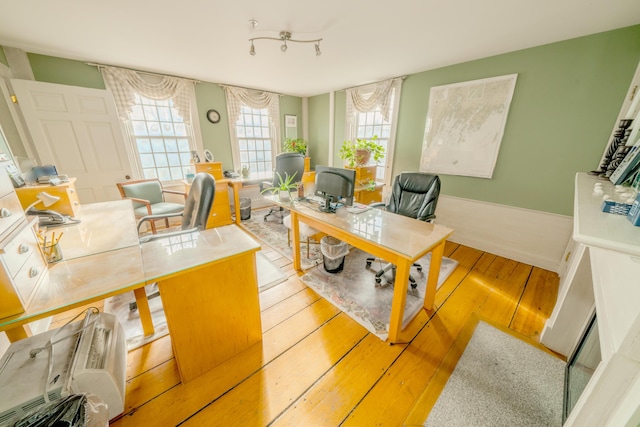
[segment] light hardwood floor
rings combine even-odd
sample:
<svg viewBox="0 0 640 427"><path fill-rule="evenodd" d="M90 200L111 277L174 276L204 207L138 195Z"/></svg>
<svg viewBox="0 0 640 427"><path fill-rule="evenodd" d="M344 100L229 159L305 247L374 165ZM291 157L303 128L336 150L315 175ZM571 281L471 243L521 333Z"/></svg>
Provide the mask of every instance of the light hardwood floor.
<svg viewBox="0 0 640 427"><path fill-rule="evenodd" d="M390 345L381 341L300 282L289 261L264 244L263 252L288 275L289 280L260 294L263 334L263 341L186 385L180 384L169 335L128 354L125 414L111 424L114 426L285 426L349 426L402 425L427 386L438 380L437 369L471 317L480 316L537 341L556 300L558 285L558 274L448 242L444 254L458 261L459 265L436 294L436 310L430 313L422 311L402 334L410 340L410 344ZM57 318L53 328L75 313L66 313Z"/></svg>

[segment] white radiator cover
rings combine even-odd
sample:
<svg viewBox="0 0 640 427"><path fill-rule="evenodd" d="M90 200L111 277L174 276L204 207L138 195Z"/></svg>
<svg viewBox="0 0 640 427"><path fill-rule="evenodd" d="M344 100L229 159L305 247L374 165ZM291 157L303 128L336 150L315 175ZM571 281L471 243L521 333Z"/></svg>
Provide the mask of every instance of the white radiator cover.
<svg viewBox="0 0 640 427"><path fill-rule="evenodd" d="M555 272L559 271L563 254L572 233L573 217L460 198L440 195L436 211L436 223L452 228L455 232L449 239L450 241Z"/></svg>

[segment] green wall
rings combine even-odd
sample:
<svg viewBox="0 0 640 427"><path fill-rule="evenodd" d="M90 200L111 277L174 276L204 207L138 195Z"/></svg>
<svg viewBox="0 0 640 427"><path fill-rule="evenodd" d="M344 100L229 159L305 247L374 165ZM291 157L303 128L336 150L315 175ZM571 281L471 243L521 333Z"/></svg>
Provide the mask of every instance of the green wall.
<svg viewBox="0 0 640 427"><path fill-rule="evenodd" d="M224 91L218 83L201 82L195 85L196 98L202 139L204 148L211 150L215 160L223 163L223 169L231 169L233 165L228 122L228 115ZM33 71L35 80L45 82L101 89L105 88L102 76L98 69L83 62L79 61L28 53L28 57ZM294 96L280 96L281 129L284 129L284 114L298 115L298 134L302 135L302 99ZM206 112L210 109L215 109L220 113L221 119L219 123L213 124L206 119Z"/></svg>
<svg viewBox="0 0 640 427"><path fill-rule="evenodd" d="M405 170L419 170L430 87L502 75L517 73L518 77L501 147L492 179L442 175L442 194L565 215L573 215L573 182L576 172L596 169L609 137L640 58L640 25L519 51L410 75L403 82L399 111L393 171L394 175ZM328 108L327 104L310 103L310 126L320 135L329 131L321 129L323 113L314 108ZM343 141L337 135L344 132L344 111L341 120L336 119L336 154ZM345 103L343 92L336 92L336 116Z"/></svg>
<svg viewBox="0 0 640 427"><path fill-rule="evenodd" d="M8 66L8 61L5 54L4 50L1 45L0 48L0 63L5 64L3 65Z"/></svg>

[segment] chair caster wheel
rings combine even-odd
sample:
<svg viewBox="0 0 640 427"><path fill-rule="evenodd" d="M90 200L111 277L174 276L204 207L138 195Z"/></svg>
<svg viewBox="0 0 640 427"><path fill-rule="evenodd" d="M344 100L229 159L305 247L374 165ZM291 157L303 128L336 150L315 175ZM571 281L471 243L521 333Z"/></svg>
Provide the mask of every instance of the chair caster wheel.
<svg viewBox="0 0 640 427"><path fill-rule="evenodd" d="M263 217L263 219L266 223L267 220L267 217L265 217L267 216Z"/></svg>
<svg viewBox="0 0 640 427"><path fill-rule="evenodd" d="M417 283L412 283L410 284L412 289L416 289L417 287Z"/></svg>
<svg viewBox="0 0 640 427"><path fill-rule="evenodd" d="M420 272L424 271L423 270L422 267L417 267L417 271Z"/></svg>
<svg viewBox="0 0 640 427"><path fill-rule="evenodd" d="M137 302L133 301L135 302L130 302L129 305L129 310L132 312L137 310Z"/></svg>
<svg viewBox="0 0 640 427"><path fill-rule="evenodd" d="M381 279L380 277L376 277L375 280L376 284L381 284Z"/></svg>
<svg viewBox="0 0 640 427"><path fill-rule="evenodd" d="M366 262L366 267L369 268L370 268L372 263L369 261Z"/></svg>

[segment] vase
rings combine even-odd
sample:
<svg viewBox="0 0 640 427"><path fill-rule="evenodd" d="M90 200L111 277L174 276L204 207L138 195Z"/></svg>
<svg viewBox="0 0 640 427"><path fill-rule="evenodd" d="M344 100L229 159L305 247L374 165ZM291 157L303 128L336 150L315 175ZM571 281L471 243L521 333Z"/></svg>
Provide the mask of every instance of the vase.
<svg viewBox="0 0 640 427"><path fill-rule="evenodd" d="M369 150L363 149L357 149L355 154L356 164L358 166L363 166L368 164L370 160L371 153Z"/></svg>
<svg viewBox="0 0 640 427"><path fill-rule="evenodd" d="M290 192L286 190L280 190L279 193L279 200L284 202L291 201Z"/></svg>

